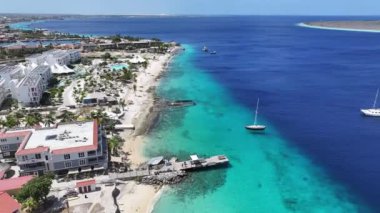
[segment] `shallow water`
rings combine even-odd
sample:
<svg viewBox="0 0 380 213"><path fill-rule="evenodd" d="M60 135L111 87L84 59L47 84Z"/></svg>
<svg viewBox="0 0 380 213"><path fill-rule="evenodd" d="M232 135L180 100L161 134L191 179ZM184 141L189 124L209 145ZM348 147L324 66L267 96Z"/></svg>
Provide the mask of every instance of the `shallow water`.
<svg viewBox="0 0 380 213"><path fill-rule="evenodd" d="M233 160L230 169L198 174L189 180L209 180L205 176L215 181L214 175L222 177L214 185L207 182L199 182L186 191L191 194L199 194L192 188L200 184L201 190L209 193L203 198L197 198L183 207L184 203L172 204L185 212L195 211L208 205L219 205L221 210L246 212L258 206L266 212L268 207L291 210L309 207L316 211L325 206L330 212L334 202L337 208L351 207L346 200L353 200L363 209L368 203L375 212L380 212L380 166L379 119L363 118L358 109L371 105L376 91L380 84L380 53L379 34L312 29L295 26L301 22L328 20L375 20L379 17L277 17L263 16L187 17L94 17L75 20L52 21L35 24L31 26L72 33L97 35L126 34L148 38L155 37L190 44L196 51L187 51L174 62L173 69L160 87L161 96L178 99L195 99L199 103L196 107L164 113L152 137L152 148L146 151L152 156L163 152L180 155L184 158L189 154L195 152L206 155L225 153ZM260 121L267 124L269 129L267 135L250 135L242 127L251 121L258 96L261 100ZM157 211L170 209L170 202L175 202L175 196L168 194L158 203ZM218 52L212 56L200 51L203 45ZM191 185L186 183L179 186L184 188ZM352 199L347 199L348 193L352 195ZM186 193L180 190L179 197ZM234 192L227 195L219 192Z"/></svg>
<svg viewBox="0 0 380 213"><path fill-rule="evenodd" d="M226 154L232 162L229 168L194 173L183 183L173 187L169 193L164 194L157 204L154 212L169 212L174 209L178 212L286 212L290 211L299 212L357 212L358 208L348 194L340 187L330 182L322 174L320 169L312 165L285 141L281 137L274 127L259 117L259 122L266 124L268 128L264 134L255 134L245 130L243 126L252 122L252 112L235 101L227 91L217 84L213 78L194 66L193 59L195 52L193 48L186 46L186 51L178 57L172 65L167 76L161 83L159 93L161 97L169 99L191 99L197 102L197 106L186 108L166 111L161 116L159 125L150 135L149 144L146 148L146 154L152 156L164 154L168 156L174 155L186 160L191 153L206 156L221 154Z"/></svg>

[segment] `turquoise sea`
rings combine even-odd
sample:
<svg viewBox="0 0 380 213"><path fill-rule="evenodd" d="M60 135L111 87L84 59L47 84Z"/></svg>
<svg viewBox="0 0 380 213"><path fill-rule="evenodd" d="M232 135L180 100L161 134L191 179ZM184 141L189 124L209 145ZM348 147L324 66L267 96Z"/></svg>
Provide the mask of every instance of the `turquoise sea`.
<svg viewBox="0 0 380 213"><path fill-rule="evenodd" d="M163 154L167 156L178 156L184 159L188 159L190 154L197 154L205 156L224 154L229 157L231 164L229 168L194 173L183 183L175 186L163 195L155 207L154 213L174 212L318 212L358 212L358 208L347 193L337 185L330 183L321 170L310 164L308 160L299 154L296 148L290 146L281 136L272 125L264 120L263 116L259 117L259 121L267 125L266 134L253 134L244 129L244 125L252 123L253 118L252 111L237 103L225 89L216 83L214 79L193 64L195 50L190 46L185 46L186 50L175 59L158 90L158 94L164 99L191 99L196 100L198 106L177 110L168 110L161 115L159 125L150 135L150 139L145 151L148 156L155 156Z"/></svg>
<svg viewBox="0 0 380 213"><path fill-rule="evenodd" d="M194 173L185 182L175 186L163 195L156 205L155 212L325 212L380 212L380 142L379 119L362 117L359 109L371 106L377 89L380 84L380 51L379 34L373 33L322 30L299 27L297 23L319 20L378 20L380 17L246 16L138 16L113 16L109 17L89 17L33 23L29 26L63 32L90 35L128 35L150 38L154 37L169 41L173 40L185 44L186 51L176 57L157 91L163 99L192 99L198 103L195 107L162 112L158 122L150 134L145 153L149 156L165 155L187 159L191 153L205 156L224 154L230 158L232 165L228 168ZM260 98L260 108L259 121L269 127L264 134L253 134L246 131L244 126L253 122L253 115L257 98ZM216 55L205 54L201 50L204 44L211 50L218 51Z"/></svg>

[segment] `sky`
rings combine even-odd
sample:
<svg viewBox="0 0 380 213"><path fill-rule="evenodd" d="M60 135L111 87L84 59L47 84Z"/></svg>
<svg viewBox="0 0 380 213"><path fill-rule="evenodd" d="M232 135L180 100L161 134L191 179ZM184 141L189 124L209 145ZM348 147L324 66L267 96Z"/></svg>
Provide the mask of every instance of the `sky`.
<svg viewBox="0 0 380 213"><path fill-rule="evenodd" d="M57 14L110 15L156 15L160 14L177 15L274 15L380 15L380 0L0 0L0 13L38 13Z"/></svg>

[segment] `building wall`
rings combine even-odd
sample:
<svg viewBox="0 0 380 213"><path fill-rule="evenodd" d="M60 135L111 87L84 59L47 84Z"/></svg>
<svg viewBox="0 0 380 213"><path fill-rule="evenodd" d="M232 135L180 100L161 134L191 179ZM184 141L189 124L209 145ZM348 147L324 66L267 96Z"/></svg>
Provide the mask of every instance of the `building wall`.
<svg viewBox="0 0 380 213"><path fill-rule="evenodd" d="M7 85L5 79L3 79L1 80L0 78L0 106L6 98L10 93L8 87L7 89Z"/></svg>
<svg viewBox="0 0 380 213"><path fill-rule="evenodd" d="M10 137L8 138L1 138L0 141L0 151L2 154L0 155L0 159L5 158L13 158L15 157L15 153L20 145L24 137Z"/></svg>
<svg viewBox="0 0 380 213"><path fill-rule="evenodd" d="M65 154L56 155L50 152L45 152L37 153L41 155L41 159L36 159L35 153L21 156L22 155L16 155L17 162L21 169L22 169L21 173L30 174L37 171L44 170L44 172L49 171L58 172L56 171L75 169L81 167L86 167L94 165L103 165L107 162L108 158L106 139L102 132L99 128L98 137L98 148L93 150L88 150L82 152L66 153L71 156L69 159L65 159ZM45 166L37 166L36 164L42 162ZM90 155L89 154L90 151L94 152L96 154ZM78 154L83 152L83 157Z"/></svg>

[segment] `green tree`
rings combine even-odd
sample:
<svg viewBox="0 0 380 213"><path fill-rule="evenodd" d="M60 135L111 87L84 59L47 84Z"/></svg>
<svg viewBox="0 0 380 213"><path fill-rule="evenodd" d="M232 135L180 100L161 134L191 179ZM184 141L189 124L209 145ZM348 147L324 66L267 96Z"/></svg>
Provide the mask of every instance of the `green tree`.
<svg viewBox="0 0 380 213"><path fill-rule="evenodd" d="M124 109L126 105L125 100L123 99L119 101L119 104L123 111L124 111Z"/></svg>
<svg viewBox="0 0 380 213"><path fill-rule="evenodd" d="M112 42L112 43L116 43L121 42L121 36L120 35L116 35L112 37L111 36Z"/></svg>
<svg viewBox="0 0 380 213"><path fill-rule="evenodd" d="M25 212L33 212L38 206L38 202L36 202L33 198L29 197L29 198L25 200L22 204L22 210Z"/></svg>
<svg viewBox="0 0 380 213"><path fill-rule="evenodd" d="M10 114L6 116L6 119L4 125L5 127L12 128L16 126L19 126L20 124L20 119L17 119L16 116L12 115L14 114Z"/></svg>
<svg viewBox="0 0 380 213"><path fill-rule="evenodd" d="M75 114L67 110L64 110L57 118L61 119L61 122L71 122L75 121L77 117L76 116Z"/></svg>
<svg viewBox="0 0 380 213"><path fill-rule="evenodd" d="M55 124L56 119L55 118L55 113L56 112L52 111L47 115L45 116L44 121L44 125L48 127L49 127L54 124Z"/></svg>
<svg viewBox="0 0 380 213"><path fill-rule="evenodd" d="M102 55L103 60L106 61L106 60L111 58L111 54L107 52L106 53Z"/></svg>
<svg viewBox="0 0 380 213"><path fill-rule="evenodd" d="M46 174L41 176L40 176L33 179L23 186L20 191L16 194L16 199L20 202L26 206L31 205L27 202L33 203L34 200L37 204L45 200L48 194L49 194L50 188L52 184L53 175L51 174Z"/></svg>
<svg viewBox="0 0 380 213"><path fill-rule="evenodd" d="M18 110L20 111L16 111L14 114L14 115L17 119L22 120L25 118L26 111L24 110Z"/></svg>
<svg viewBox="0 0 380 213"><path fill-rule="evenodd" d="M122 138L121 138L118 136L114 136L108 140L108 142L109 150L110 150L112 154L117 154L117 151L119 147L121 142L123 141Z"/></svg>
<svg viewBox="0 0 380 213"><path fill-rule="evenodd" d="M98 110L91 112L91 117L92 119L96 119L98 123L104 125L107 121L109 119L107 115L107 114L104 113L102 109L98 109Z"/></svg>
<svg viewBox="0 0 380 213"><path fill-rule="evenodd" d="M34 118L35 117L36 122L39 122L36 124L41 124L39 123L43 122L43 117L41 113L36 112L34 113L33 114Z"/></svg>
<svg viewBox="0 0 380 213"><path fill-rule="evenodd" d="M26 126L31 127L39 123L36 121L36 119L33 114L28 114L25 118L25 122Z"/></svg>
<svg viewBox="0 0 380 213"><path fill-rule="evenodd" d="M32 126L39 125L43 120L42 115L40 113L36 112L34 113L30 113L26 115L25 120L26 126Z"/></svg>

